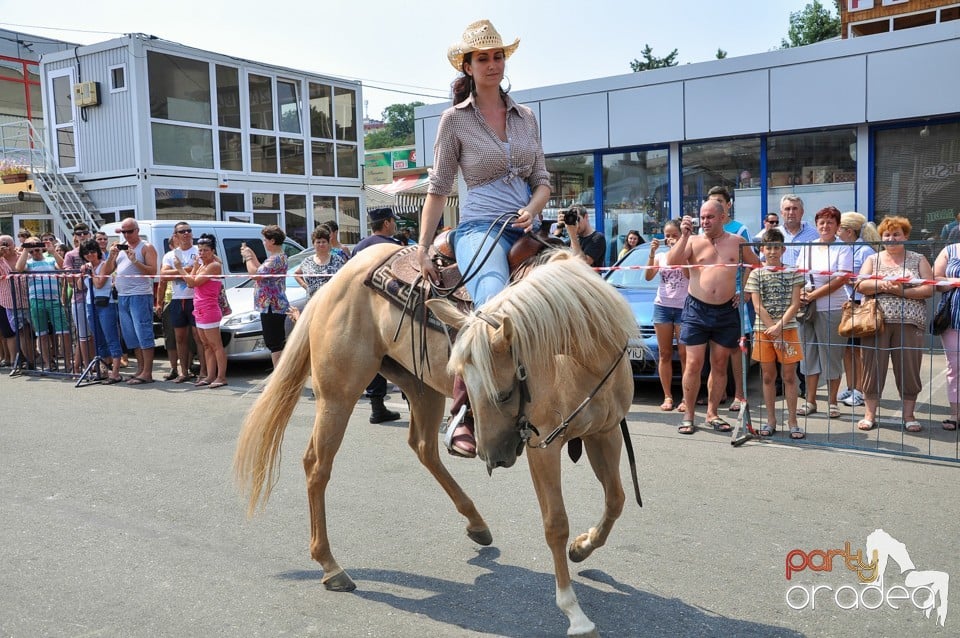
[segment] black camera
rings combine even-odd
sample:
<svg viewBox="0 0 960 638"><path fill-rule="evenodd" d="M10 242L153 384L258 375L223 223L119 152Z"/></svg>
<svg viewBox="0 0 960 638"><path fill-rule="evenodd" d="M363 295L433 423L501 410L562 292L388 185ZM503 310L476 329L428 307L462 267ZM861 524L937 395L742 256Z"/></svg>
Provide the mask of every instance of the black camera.
<svg viewBox="0 0 960 638"><path fill-rule="evenodd" d="M125 243L117 243L116 245L119 251L126 251L129 249L129 245Z"/></svg>
<svg viewBox="0 0 960 638"><path fill-rule="evenodd" d="M570 225L574 226L578 224L580 218L578 212L574 210L567 210L563 212L563 221L566 225Z"/></svg>
<svg viewBox="0 0 960 638"><path fill-rule="evenodd" d="M38 249L43 249L45 245L41 242L29 242L23 244L23 248L27 250Z"/></svg>

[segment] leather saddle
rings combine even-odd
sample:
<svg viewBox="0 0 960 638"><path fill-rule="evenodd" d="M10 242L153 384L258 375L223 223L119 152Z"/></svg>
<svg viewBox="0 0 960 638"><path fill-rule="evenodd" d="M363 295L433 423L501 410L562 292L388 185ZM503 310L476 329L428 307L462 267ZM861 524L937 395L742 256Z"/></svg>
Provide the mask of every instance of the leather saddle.
<svg viewBox="0 0 960 638"><path fill-rule="evenodd" d="M455 230L447 230L437 236L430 250L430 256L437 268L441 282L435 286L425 286L422 280L416 246L408 246L390 255L384 261L372 267L363 283L372 288L395 304L411 313L423 303L425 290L428 298L444 295L467 313L473 309L472 299L462 283L462 275L458 267L453 247ZM543 227L538 235L523 235L511 248L508 258L512 282L521 279L539 260L539 253L549 247L564 244L559 240L545 235ZM431 315L428 320L428 325L438 329L443 329Z"/></svg>

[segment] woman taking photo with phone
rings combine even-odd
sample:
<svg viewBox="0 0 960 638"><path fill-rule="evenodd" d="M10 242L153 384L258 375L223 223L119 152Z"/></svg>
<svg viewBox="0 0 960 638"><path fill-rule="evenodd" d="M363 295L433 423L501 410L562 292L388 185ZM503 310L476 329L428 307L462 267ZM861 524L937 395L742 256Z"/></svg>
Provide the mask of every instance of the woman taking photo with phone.
<svg viewBox="0 0 960 638"><path fill-rule="evenodd" d="M222 273L222 266L215 253L215 237L203 233L197 242L198 259L188 274L179 257L174 255L174 267L187 285L194 290L193 310L206 364L207 377L198 380L193 384L198 387L218 388L227 385L226 374L227 362L220 331L220 324L222 317L219 301L219 297L223 284L221 277Z"/></svg>

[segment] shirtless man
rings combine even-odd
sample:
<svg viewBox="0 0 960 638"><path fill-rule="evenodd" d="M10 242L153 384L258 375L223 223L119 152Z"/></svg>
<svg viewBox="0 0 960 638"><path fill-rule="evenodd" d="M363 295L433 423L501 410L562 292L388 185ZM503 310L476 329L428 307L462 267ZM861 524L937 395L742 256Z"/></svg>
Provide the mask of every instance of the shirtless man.
<svg viewBox="0 0 960 638"><path fill-rule="evenodd" d="M735 264L760 265L757 256L750 250L743 250L744 239L723 230L724 208L716 200L708 200L700 208L700 224L703 230L702 236L693 234L693 219L686 215L681 222L681 238L667 254L667 264L699 266L690 269L689 294L682 314L680 340L686 347L686 359L683 377L683 389L686 412L678 431L682 434L693 434L696 430L694 423L697 395L701 384L700 375L710 342L711 373L708 391L706 423L718 432L729 432L733 427L718 416L718 404L726 385L727 360L737 347L741 331L736 284L738 269L733 267L710 267L719 264Z"/></svg>

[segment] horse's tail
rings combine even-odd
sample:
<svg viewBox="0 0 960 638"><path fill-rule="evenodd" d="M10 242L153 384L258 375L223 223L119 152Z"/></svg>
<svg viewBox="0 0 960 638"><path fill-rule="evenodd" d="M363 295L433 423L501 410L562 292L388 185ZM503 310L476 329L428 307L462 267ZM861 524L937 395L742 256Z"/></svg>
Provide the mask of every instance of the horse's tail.
<svg viewBox="0 0 960 638"><path fill-rule="evenodd" d="M314 298L306 307L288 338L281 358L270 377L264 390L249 410L241 429L234 458L235 478L239 487L248 497L248 516L252 516L258 508L265 505L276 482L279 478L277 464L285 428L299 399L311 361L310 338L310 327L319 305Z"/></svg>

